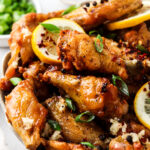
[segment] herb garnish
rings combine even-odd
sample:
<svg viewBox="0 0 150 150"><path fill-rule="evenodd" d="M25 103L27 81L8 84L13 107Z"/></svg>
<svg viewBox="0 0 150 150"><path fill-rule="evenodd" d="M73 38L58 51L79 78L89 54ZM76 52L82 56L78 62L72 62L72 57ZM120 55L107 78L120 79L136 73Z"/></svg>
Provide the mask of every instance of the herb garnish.
<svg viewBox="0 0 150 150"><path fill-rule="evenodd" d="M52 24L42 23L41 25L46 29L51 32L54 33L59 33L60 32L60 28Z"/></svg>
<svg viewBox="0 0 150 150"><path fill-rule="evenodd" d="M62 16L67 14L77 9L78 7L79 9L79 6L73 5L71 6L65 10L62 14Z"/></svg>
<svg viewBox="0 0 150 150"><path fill-rule="evenodd" d="M57 122L53 120L48 120L49 125L55 130L56 130L60 131L61 129L61 128L58 122Z"/></svg>
<svg viewBox="0 0 150 150"><path fill-rule="evenodd" d="M14 77L10 79L10 82L15 86L17 86L20 81L22 81L22 79L17 77Z"/></svg>
<svg viewBox="0 0 150 150"><path fill-rule="evenodd" d="M93 149L94 147L95 149L95 146L89 142L81 142L81 144L89 147Z"/></svg>
<svg viewBox="0 0 150 150"><path fill-rule="evenodd" d="M150 52L143 46L139 44L135 47L143 53L145 53L150 54Z"/></svg>
<svg viewBox="0 0 150 150"><path fill-rule="evenodd" d="M88 123L95 119L95 117L91 112L87 111L86 111L82 113L75 118L75 121L78 122L84 123ZM86 120L81 120L81 117L85 116L83 115L88 115L90 117Z"/></svg>
<svg viewBox="0 0 150 150"><path fill-rule="evenodd" d="M95 47L96 49L100 54L103 50L103 46L104 48L103 44L103 40L100 34L98 34L95 41ZM97 43L97 40L101 41L100 42L100 44Z"/></svg>
<svg viewBox="0 0 150 150"><path fill-rule="evenodd" d="M129 96L129 92L127 84L118 76L114 75L112 75L112 80L114 85L117 86L120 91L126 95ZM121 88L119 85L118 87L116 82L117 80L121 81Z"/></svg>
<svg viewBox="0 0 150 150"><path fill-rule="evenodd" d="M65 100L67 104L68 108L69 108L73 111L77 110L76 109L76 108L71 99L67 98Z"/></svg>
<svg viewBox="0 0 150 150"><path fill-rule="evenodd" d="M90 32L89 30L89 35L96 34L100 33L96 30L91 30Z"/></svg>

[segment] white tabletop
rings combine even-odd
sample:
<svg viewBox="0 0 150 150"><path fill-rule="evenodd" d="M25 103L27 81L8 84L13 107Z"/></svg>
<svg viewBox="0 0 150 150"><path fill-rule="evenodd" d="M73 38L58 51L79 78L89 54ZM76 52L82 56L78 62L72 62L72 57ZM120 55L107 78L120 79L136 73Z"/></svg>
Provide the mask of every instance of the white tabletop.
<svg viewBox="0 0 150 150"><path fill-rule="evenodd" d="M20 142L22 141L19 141L15 135L12 131L12 130L9 126L6 120L5 115L5 114L2 109L0 105L0 150L26 150L25 146ZM43 14L44 13L45 13L56 10L66 8L67 6L60 2L62 1L58 0L36 0L39 1L41 4ZM4 56L9 50L8 48L0 48L0 70L1 72L2 64L2 59Z"/></svg>

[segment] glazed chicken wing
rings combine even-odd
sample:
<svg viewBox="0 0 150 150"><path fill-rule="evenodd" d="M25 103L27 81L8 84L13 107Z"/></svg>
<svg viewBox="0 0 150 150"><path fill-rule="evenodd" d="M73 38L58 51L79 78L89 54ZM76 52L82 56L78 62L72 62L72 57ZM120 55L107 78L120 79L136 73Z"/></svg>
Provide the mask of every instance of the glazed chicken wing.
<svg viewBox="0 0 150 150"><path fill-rule="evenodd" d="M6 103L5 101L6 108L6 112L8 119L18 134L19 134L26 146L28 148L32 150L36 150L36 149L41 143L44 144L45 144L44 140L40 137L40 133L44 127L45 121L46 121L47 111L38 101L34 94L32 85L30 84L29 80L23 80L25 81L21 81L17 87L7 96L6 97Z"/></svg>
<svg viewBox="0 0 150 150"><path fill-rule="evenodd" d="M80 123L75 121L76 114L68 111L67 106L65 101L66 100L61 97L53 97L49 99L48 99L45 103L47 107L50 112L52 118L57 121L60 125L62 130L61 130L66 140L68 140L75 143L80 143L84 141L86 141L98 146L98 145L102 145L100 146L104 147L104 145L100 139L99 137L100 135L104 135L104 132L94 123Z"/></svg>
<svg viewBox="0 0 150 150"><path fill-rule="evenodd" d="M73 20L79 24L87 30L88 30L101 24L108 20L112 21L117 19L125 15L130 13L143 5L141 0L108 0L110 1L105 0L103 1L97 1L91 2L89 6L87 8L86 3L83 7L79 8L71 13L67 14L68 15L64 16L65 18Z"/></svg>
<svg viewBox="0 0 150 150"><path fill-rule="evenodd" d="M96 115L102 118L103 117L107 118L115 116L121 117L122 115L126 114L128 109L128 105L125 100L120 100L119 96L118 95L118 91L117 87L113 86L106 78L97 78L93 76L81 77L81 78L77 76L64 74L58 71L50 72L48 71L44 74L43 79L47 82L52 83L53 85L63 89L78 105L81 111L85 111L89 110L90 111Z"/></svg>
<svg viewBox="0 0 150 150"><path fill-rule="evenodd" d="M101 53L96 50L94 41L95 43L96 38L89 37L87 34L76 32L78 31L65 30L60 32L60 36L57 43L58 55L60 56L63 66L64 69L69 70L74 66L77 70L81 71L86 70L91 71L95 71L105 73L113 73L119 75L123 78L125 79L128 77L124 64L123 60L115 53L112 51L117 47L113 48L103 37L103 42L104 48L102 52Z"/></svg>

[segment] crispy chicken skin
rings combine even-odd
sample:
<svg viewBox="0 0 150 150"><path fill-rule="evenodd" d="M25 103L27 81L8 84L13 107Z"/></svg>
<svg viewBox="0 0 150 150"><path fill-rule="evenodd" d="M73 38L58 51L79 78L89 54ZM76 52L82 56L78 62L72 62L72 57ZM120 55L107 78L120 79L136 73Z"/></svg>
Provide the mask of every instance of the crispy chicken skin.
<svg viewBox="0 0 150 150"><path fill-rule="evenodd" d="M140 0L111 0L107 1L109 2L99 3L95 6L94 6L92 1L90 7L82 6L84 7L79 8L76 10L70 13L63 17L73 20L79 24L83 27L84 27L84 29L88 30L101 24L108 20L112 21L117 19L125 15L130 13L138 8L142 6L142 1Z"/></svg>
<svg viewBox="0 0 150 150"><path fill-rule="evenodd" d="M91 148L85 147L80 144L75 144L63 142L57 141L49 141L47 145L48 145L47 149L45 150L91 150ZM94 150L99 150L96 148L94 148Z"/></svg>
<svg viewBox="0 0 150 150"><path fill-rule="evenodd" d="M75 31L67 30L63 30L65 31L61 31L60 36L58 40L57 45L58 54L61 59L63 66L64 69L69 70L73 68L73 65L77 70L81 71L86 70L91 71L95 71L105 73L113 73L119 75L124 79L128 77L123 60L119 57L118 56L117 54L113 53L113 49L111 45L107 42L107 39L103 38L103 42L104 48L102 52L101 53L97 52L96 47L95 49L94 41L97 39L91 37L86 34ZM100 42L99 40L98 43Z"/></svg>
<svg viewBox="0 0 150 150"><path fill-rule="evenodd" d="M143 149L148 150L147 148L145 149L143 145L139 142L135 142L132 144L127 141L121 138L123 137L120 136L116 138L111 141L109 145L109 150L145 150Z"/></svg>
<svg viewBox="0 0 150 150"><path fill-rule="evenodd" d="M60 125L62 130L61 130L66 140L68 140L75 143L79 143L85 141L87 141L95 145L100 145L104 147L104 142L103 144L99 137L100 135L104 135L104 132L94 123L80 123L75 121L75 117L78 116L74 113L73 113L67 109L67 105L65 101L66 100L61 97L60 96L58 97L53 97L47 100L45 103L47 107L50 112L52 118L57 121Z"/></svg>
<svg viewBox="0 0 150 150"><path fill-rule="evenodd" d="M44 126L46 120L47 112L46 108L43 107L38 101L34 94L34 90L29 80L23 80L25 81L21 81L17 87L7 96L6 95L6 100L5 104L6 108L6 114L9 120L13 127L20 136L25 144L27 148L31 149L32 150L36 150L36 149L41 143L44 144L45 144L43 139L40 138L40 133Z"/></svg>
<svg viewBox="0 0 150 150"><path fill-rule="evenodd" d="M125 100L122 100L122 102L118 96L118 91L117 87L113 86L106 78L97 78L93 76L81 77L76 76L72 75L64 74L58 71L54 71L54 72L47 71L43 76L43 80L52 84L57 87L61 88L77 103L80 110L80 111L84 111L88 110L90 111L99 117L105 117L105 119L111 117L116 117L114 116L120 117L128 112L128 105Z"/></svg>

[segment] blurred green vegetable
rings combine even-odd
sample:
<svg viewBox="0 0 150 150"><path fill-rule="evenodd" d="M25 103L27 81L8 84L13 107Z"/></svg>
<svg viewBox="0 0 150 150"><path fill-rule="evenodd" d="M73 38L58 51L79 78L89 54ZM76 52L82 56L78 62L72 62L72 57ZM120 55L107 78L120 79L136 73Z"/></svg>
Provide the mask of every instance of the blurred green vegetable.
<svg viewBox="0 0 150 150"><path fill-rule="evenodd" d="M25 14L32 12L36 12L36 11L32 3L29 2L29 0L0 0L0 34L9 34L11 30L12 24L17 21Z"/></svg>

